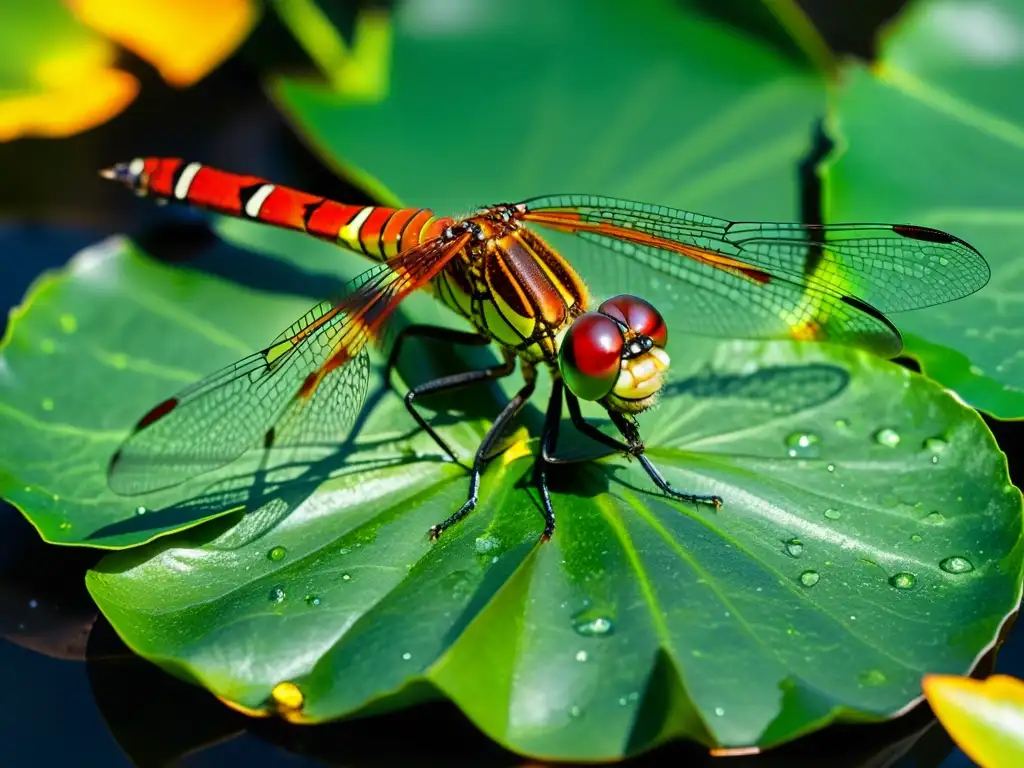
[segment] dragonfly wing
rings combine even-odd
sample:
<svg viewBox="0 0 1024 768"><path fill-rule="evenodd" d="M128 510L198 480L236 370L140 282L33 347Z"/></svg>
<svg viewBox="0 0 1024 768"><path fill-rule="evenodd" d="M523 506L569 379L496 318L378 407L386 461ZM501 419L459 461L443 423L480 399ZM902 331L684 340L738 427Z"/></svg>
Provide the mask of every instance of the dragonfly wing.
<svg viewBox="0 0 1024 768"><path fill-rule="evenodd" d="M134 495L169 487L228 464L256 445L279 445L342 439L362 408L370 372L366 343L406 295L429 281L468 240L468 234L451 239L434 238L368 270L350 282L345 297L336 302L320 302L264 349L214 373L149 410L111 460L107 479L112 490L123 495Z"/></svg>
<svg viewBox="0 0 1024 768"><path fill-rule="evenodd" d="M525 201L524 221L569 234L619 255L611 269L620 273L618 292L637 280L622 281L621 272L644 272L656 282L679 289L679 302L670 310L693 333L742 338L799 338L854 344L891 358L903 348L899 333L883 313L918 308L956 299L980 289L989 280L988 264L970 245L946 233L921 227L864 224L810 225L761 222L734 222L670 208L594 196L563 195ZM585 263L580 270L589 279Z"/></svg>

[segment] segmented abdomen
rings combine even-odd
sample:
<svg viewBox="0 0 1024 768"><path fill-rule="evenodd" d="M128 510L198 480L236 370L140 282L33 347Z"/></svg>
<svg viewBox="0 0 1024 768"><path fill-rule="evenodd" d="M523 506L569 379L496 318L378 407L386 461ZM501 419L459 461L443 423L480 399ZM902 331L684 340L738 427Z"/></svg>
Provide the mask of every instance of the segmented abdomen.
<svg viewBox="0 0 1024 768"><path fill-rule="evenodd" d="M428 209L347 205L272 183L260 177L235 174L193 162L189 164L178 158L138 158L120 167L124 181L141 195L149 194L228 215L260 221L274 226L306 232L321 239L337 243L377 261L390 258L410 247L440 234L452 220L438 217Z"/></svg>

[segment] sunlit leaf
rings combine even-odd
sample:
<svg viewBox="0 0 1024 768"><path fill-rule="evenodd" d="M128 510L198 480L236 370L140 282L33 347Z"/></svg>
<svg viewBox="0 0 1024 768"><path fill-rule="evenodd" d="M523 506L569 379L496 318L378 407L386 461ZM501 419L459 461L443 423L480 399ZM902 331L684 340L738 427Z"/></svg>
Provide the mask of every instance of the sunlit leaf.
<svg viewBox="0 0 1024 768"><path fill-rule="evenodd" d="M111 66L115 56L114 46L80 24L59 0L8 0L0 5L0 98L0 141L8 141L23 136L61 137L73 134L104 122L120 112L136 95L139 85L134 77Z"/></svg>
<svg viewBox="0 0 1024 768"><path fill-rule="evenodd" d="M187 86L202 78L229 56L246 37L258 18L259 4L254 0L65 0L82 22L152 63L168 82L176 86Z"/></svg>
<svg viewBox="0 0 1024 768"><path fill-rule="evenodd" d="M952 675L932 675L924 676L922 686L929 703L941 723L967 755L982 768L1006 768L1024 764L1024 683L1015 678L1004 675L994 675L983 681Z"/></svg>
<svg viewBox="0 0 1024 768"><path fill-rule="evenodd" d="M837 157L825 174L827 215L830 220L890 220L940 227L969 241L985 255L993 269L989 286L963 301L893 317L899 327L907 333L909 354L918 358L928 375L956 390L968 403L1004 419L1024 416L1024 360L1021 356L1021 298L1024 294L1024 194L1018 180L1024 173L1024 100L1014 97L1024 76L1024 6L1014 0L977 3L954 0L917 0L884 36L880 62L872 69L850 68L842 88L836 90L830 130L841 141Z"/></svg>

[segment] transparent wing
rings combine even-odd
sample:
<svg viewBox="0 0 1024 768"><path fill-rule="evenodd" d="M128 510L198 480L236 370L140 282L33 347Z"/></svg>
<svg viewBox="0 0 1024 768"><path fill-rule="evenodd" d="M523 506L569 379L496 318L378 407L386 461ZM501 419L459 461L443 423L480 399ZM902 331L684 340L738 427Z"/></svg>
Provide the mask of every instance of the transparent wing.
<svg viewBox="0 0 1024 768"><path fill-rule="evenodd" d="M111 459L107 479L112 490L122 495L133 495L168 487L229 463L256 445L304 444L343 439L361 409L367 389L369 366L366 343L407 294L428 282L465 243L469 236L463 235L452 240L432 239L364 272L350 283L345 297L337 302L320 302L264 348L212 374L149 410Z"/></svg>
<svg viewBox="0 0 1024 768"><path fill-rule="evenodd" d="M831 341L866 347L886 356L897 355L903 345L898 332L883 313L915 309L954 300L979 290L989 281L989 267L981 255L967 243L944 232L923 227L882 224L803 225L798 223L734 222L670 208L610 198L582 195L560 195L524 201L522 220L556 231L567 233L619 255L617 259L604 260L604 271L615 270L622 290L629 290L625 276L638 266L679 289L680 301L673 311L690 332L722 336L757 338L800 338Z"/></svg>

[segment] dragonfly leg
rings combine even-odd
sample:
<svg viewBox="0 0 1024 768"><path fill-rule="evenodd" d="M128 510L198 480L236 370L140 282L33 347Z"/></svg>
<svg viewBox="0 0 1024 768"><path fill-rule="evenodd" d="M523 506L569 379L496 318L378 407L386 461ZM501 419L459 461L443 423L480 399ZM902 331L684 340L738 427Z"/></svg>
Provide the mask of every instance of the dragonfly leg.
<svg viewBox="0 0 1024 768"><path fill-rule="evenodd" d="M560 377L554 377L541 439L541 452L534 464L534 482L538 488L541 499L545 525L541 538L544 541L550 540L555 528L555 516L549 492L547 474L549 457L553 456L557 448L558 432L562 409L563 383Z"/></svg>
<svg viewBox="0 0 1024 768"><path fill-rule="evenodd" d="M533 375L527 375L525 384L509 401L497 417L482 440L476 452L470 478L469 491L466 502L456 512L440 523L432 526L429 532L429 538L434 541L446 530L469 514L477 504L481 477L495 443L500 439L504 431L530 397L535 389L535 379Z"/></svg>
<svg viewBox="0 0 1024 768"><path fill-rule="evenodd" d="M389 354L385 367L385 379L387 388L392 388L392 375L405 340L412 337L442 341L455 345L472 346L484 346L490 343L491 339L480 334L443 327L423 324L413 324L402 329L397 336Z"/></svg>
<svg viewBox="0 0 1024 768"><path fill-rule="evenodd" d="M581 412L578 400L571 392L566 391L565 396L569 408L571 420L578 430L603 444L636 457L656 486L668 495L686 502L713 505L717 510L722 504L722 499L716 495L704 495L684 493L673 488L644 453L645 448L635 421L617 412L609 411L609 415L613 423L626 440L622 442L602 432L596 427L586 421Z"/></svg>
<svg viewBox="0 0 1024 768"><path fill-rule="evenodd" d="M455 390L482 381L499 379L509 375L514 371L516 358L513 353L503 350L504 362L500 365L480 370L462 372L423 383L409 390L405 396L405 405L417 423L455 463L462 463L443 439L424 418L415 405L415 399L421 396Z"/></svg>
<svg viewBox="0 0 1024 768"><path fill-rule="evenodd" d="M705 495L685 493L677 490L668 483L660 472L644 453L644 446L635 420L617 412L609 411L609 415L612 421L630 444L640 450L633 453L654 483L664 492L673 497L686 502L713 505L717 511L722 505L722 498L716 495Z"/></svg>

